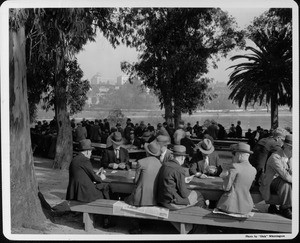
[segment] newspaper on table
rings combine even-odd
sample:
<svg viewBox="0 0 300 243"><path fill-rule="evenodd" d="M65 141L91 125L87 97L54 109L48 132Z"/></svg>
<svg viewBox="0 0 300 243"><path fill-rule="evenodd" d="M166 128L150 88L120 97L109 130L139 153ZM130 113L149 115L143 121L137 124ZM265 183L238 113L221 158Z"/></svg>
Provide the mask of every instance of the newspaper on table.
<svg viewBox="0 0 300 243"><path fill-rule="evenodd" d="M144 215L153 216L153 218L157 218L157 217L161 218L165 218L167 219L169 215L169 209L161 207L156 206L146 207L137 207L127 204L126 203L122 201L117 201L119 202L114 203L113 208L113 214L128 216L133 216Z"/></svg>
<svg viewBox="0 0 300 243"><path fill-rule="evenodd" d="M226 215L237 218L249 218L254 216L254 212L250 212L246 214L230 213L225 212L220 210L216 208L213 211L213 213L217 214L221 214Z"/></svg>

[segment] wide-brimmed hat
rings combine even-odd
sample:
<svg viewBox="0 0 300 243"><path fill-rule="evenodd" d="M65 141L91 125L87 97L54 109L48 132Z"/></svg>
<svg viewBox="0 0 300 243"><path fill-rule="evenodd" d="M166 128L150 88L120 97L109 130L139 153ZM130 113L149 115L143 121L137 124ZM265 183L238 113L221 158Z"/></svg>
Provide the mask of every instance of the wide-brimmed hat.
<svg viewBox="0 0 300 243"><path fill-rule="evenodd" d="M211 140L206 138L204 139L200 142L198 143L198 147L202 153L206 154L210 154L214 151L214 147Z"/></svg>
<svg viewBox="0 0 300 243"><path fill-rule="evenodd" d="M254 153L250 150L250 145L249 145L245 143L240 142L240 143L235 144L231 146L232 150L235 152L242 152L252 154Z"/></svg>
<svg viewBox="0 0 300 243"><path fill-rule="evenodd" d="M162 135L158 135L156 139L159 145L161 146L165 146L170 144L170 138L168 136Z"/></svg>
<svg viewBox="0 0 300 243"><path fill-rule="evenodd" d="M78 150L82 151L89 150L94 150L95 148L91 146L91 140L89 139L84 139L80 141L79 140Z"/></svg>
<svg viewBox="0 0 300 243"><path fill-rule="evenodd" d="M292 141L293 143L292 138L292 134L287 134L285 137L284 144L287 145L292 146Z"/></svg>
<svg viewBox="0 0 300 243"><path fill-rule="evenodd" d="M114 132L111 138L111 139L113 143L113 144L117 145L121 145L124 144L124 141L122 136L120 132Z"/></svg>
<svg viewBox="0 0 300 243"><path fill-rule="evenodd" d="M173 155L176 156L188 156L188 154L186 154L186 147L182 145L174 145L172 149Z"/></svg>
<svg viewBox="0 0 300 243"><path fill-rule="evenodd" d="M142 136L142 138L149 138L151 135L152 134L148 131L145 131Z"/></svg>
<svg viewBox="0 0 300 243"><path fill-rule="evenodd" d="M158 156L162 153L161 152L160 146L155 140L150 143L146 143L145 142L144 147L147 153L153 156Z"/></svg>

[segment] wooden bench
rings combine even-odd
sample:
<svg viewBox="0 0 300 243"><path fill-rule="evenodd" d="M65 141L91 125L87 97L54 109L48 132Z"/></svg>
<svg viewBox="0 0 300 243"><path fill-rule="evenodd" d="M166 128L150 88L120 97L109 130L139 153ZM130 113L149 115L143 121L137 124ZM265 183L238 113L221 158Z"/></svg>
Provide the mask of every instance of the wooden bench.
<svg viewBox="0 0 300 243"><path fill-rule="evenodd" d="M256 229L258 231L276 232L291 233L292 227L292 220L287 219L279 215L264 213L259 213L255 212L254 216L246 219L236 218L225 215L215 214L209 209L205 209L198 207L191 207L175 211L169 211L169 215L167 219L141 214L127 216L122 213L114 214L113 209L113 205L118 201L114 200L110 200L100 199L89 203L85 203L76 201L69 201L70 211L83 212L83 220L85 231L89 231L94 228L93 221L93 215L95 214L119 216L149 219L153 219L172 222L180 222L180 233L185 235L185 223L193 224L217 226L244 229L253 229L254 234Z"/></svg>

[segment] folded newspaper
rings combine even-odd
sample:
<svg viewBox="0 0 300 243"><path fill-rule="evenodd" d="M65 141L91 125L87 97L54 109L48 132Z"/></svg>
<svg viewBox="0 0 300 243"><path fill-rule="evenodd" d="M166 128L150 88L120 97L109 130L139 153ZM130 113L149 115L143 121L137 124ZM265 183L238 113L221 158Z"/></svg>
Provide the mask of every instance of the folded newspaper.
<svg viewBox="0 0 300 243"><path fill-rule="evenodd" d="M228 213L220 210L216 208L213 211L213 213L217 214L221 214L226 215L237 218L249 218L254 216L254 212L250 212L246 214L232 213Z"/></svg>
<svg viewBox="0 0 300 243"><path fill-rule="evenodd" d="M163 218L168 218L169 214L169 209L161 207L156 206L146 207L137 207L127 204L126 203L122 201L117 201L119 202L114 203L113 208L113 214L115 214L127 216L142 215L146 215L153 216L153 218L158 218L156 217Z"/></svg>

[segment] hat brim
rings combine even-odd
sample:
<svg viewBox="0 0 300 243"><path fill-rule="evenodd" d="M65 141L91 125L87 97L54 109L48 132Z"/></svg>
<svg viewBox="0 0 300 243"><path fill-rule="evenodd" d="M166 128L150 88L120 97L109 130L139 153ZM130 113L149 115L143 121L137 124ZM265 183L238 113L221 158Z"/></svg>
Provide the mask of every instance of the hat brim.
<svg viewBox="0 0 300 243"><path fill-rule="evenodd" d="M189 156L189 155L185 153L181 153L173 151L172 150L172 154L176 156L186 156L184 157L188 156Z"/></svg>
<svg viewBox="0 0 300 243"><path fill-rule="evenodd" d="M237 152L241 152L246 153L253 154L253 151L245 150L242 149L236 150L235 149L232 151Z"/></svg>
<svg viewBox="0 0 300 243"><path fill-rule="evenodd" d="M95 148L93 147L89 147L87 148L82 148L78 150L80 151L84 151L91 150L95 150Z"/></svg>
<svg viewBox="0 0 300 243"><path fill-rule="evenodd" d="M111 138L112 143L116 145L123 145L124 144L124 140L123 139L120 141L115 141L112 139Z"/></svg>
<svg viewBox="0 0 300 243"><path fill-rule="evenodd" d="M198 147L201 152L205 154L212 154L210 153L214 152L215 148L214 150L214 146L212 146L209 150L205 150L199 145Z"/></svg>
<svg viewBox="0 0 300 243"><path fill-rule="evenodd" d="M151 143L145 143L144 145L144 149L145 149L147 153L153 156L160 156L161 155L161 151L159 151L155 154L150 151L148 147L150 144Z"/></svg>

